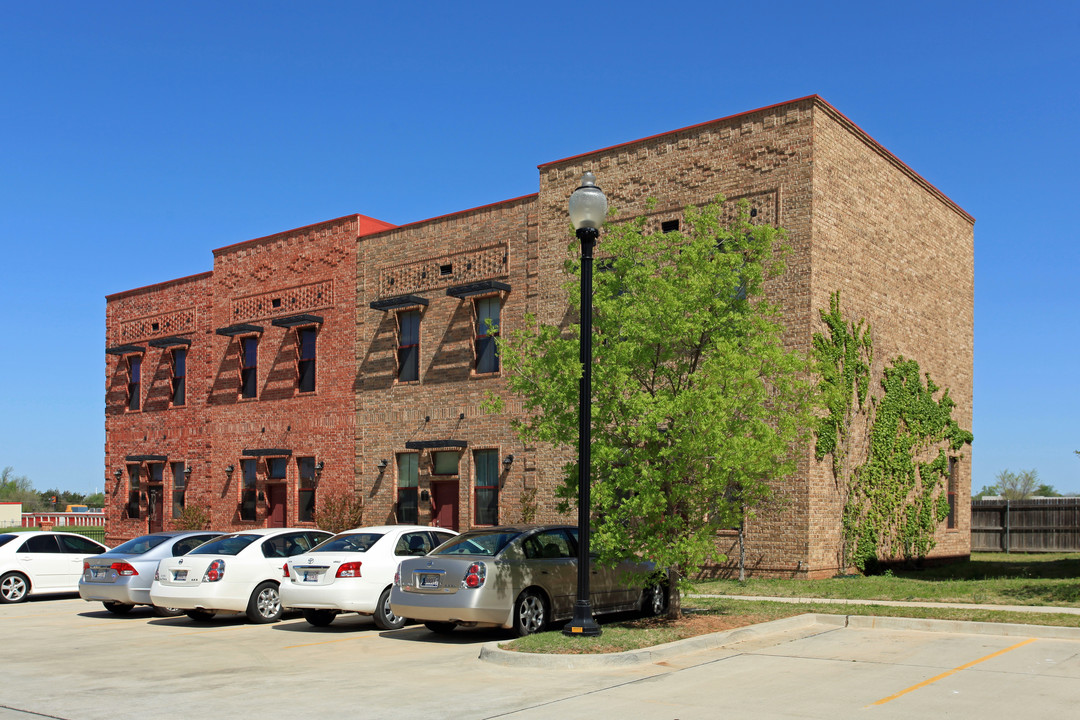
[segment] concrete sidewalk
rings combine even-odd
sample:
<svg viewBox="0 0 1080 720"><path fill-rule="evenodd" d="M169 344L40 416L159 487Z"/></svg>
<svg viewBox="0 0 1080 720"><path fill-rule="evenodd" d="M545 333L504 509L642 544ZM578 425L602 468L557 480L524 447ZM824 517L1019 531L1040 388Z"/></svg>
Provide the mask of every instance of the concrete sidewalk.
<svg viewBox="0 0 1080 720"><path fill-rule="evenodd" d="M766 601L799 604L846 605L871 606L948 608L978 610L1058 614L1073 614L1080 615L1080 607L1009 605L907 601L848 599L816 598L811 597L805 598L761 596L693 594L687 594L687 598L712 598L738 600Z"/></svg>

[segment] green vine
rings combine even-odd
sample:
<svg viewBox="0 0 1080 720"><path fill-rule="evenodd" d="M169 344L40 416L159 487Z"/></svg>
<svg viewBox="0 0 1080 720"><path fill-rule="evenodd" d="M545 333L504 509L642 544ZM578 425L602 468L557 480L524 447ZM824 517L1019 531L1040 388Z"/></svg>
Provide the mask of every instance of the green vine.
<svg viewBox="0 0 1080 720"><path fill-rule="evenodd" d="M972 432L961 429L951 415L955 405L946 388L935 401L939 388L926 373L924 381L918 362L899 356L885 369L881 383L883 394L866 405L873 348L865 322L847 323L842 319L838 292L832 296L829 313L821 312L829 335L815 334L813 339L827 414L819 422L816 452L819 460L832 453L834 471L843 502L843 566L850 562L863 571L880 557L901 557L908 559L925 556L935 545L935 531L949 513L947 493L948 459L946 448L956 453L973 440ZM846 462L855 415L863 415L870 423L866 461L850 471Z"/></svg>

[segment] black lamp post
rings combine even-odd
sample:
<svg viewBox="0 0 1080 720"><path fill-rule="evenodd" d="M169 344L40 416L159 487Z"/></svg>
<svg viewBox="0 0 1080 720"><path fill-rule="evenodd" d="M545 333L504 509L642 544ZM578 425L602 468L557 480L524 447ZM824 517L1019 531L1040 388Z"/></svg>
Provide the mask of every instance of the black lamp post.
<svg viewBox="0 0 1080 720"><path fill-rule="evenodd" d="M577 596L573 618L563 629L565 635L599 636L602 632L593 617L590 599L590 580L591 438L592 295L593 250L607 212L607 198L596 184L593 172L584 172L580 185L569 198L569 214L581 246L580 358L582 369L579 384L579 466Z"/></svg>

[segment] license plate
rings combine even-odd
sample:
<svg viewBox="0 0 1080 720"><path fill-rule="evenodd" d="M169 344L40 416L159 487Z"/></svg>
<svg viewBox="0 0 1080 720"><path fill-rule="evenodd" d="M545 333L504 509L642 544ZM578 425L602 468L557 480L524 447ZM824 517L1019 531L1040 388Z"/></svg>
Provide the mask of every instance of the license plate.
<svg viewBox="0 0 1080 720"><path fill-rule="evenodd" d="M91 579L96 580L104 579L106 575L106 571L102 569L101 570L97 569L91 569Z"/></svg>
<svg viewBox="0 0 1080 720"><path fill-rule="evenodd" d="M424 588L432 588L437 589L439 586L439 576L436 574L421 574L419 577L419 587Z"/></svg>
<svg viewBox="0 0 1080 720"><path fill-rule="evenodd" d="M182 581L186 580L188 572L185 568L184 570L178 570L174 572L174 581Z"/></svg>
<svg viewBox="0 0 1080 720"><path fill-rule="evenodd" d="M318 582L319 578L319 573L316 571L305 571L303 579L304 582Z"/></svg>

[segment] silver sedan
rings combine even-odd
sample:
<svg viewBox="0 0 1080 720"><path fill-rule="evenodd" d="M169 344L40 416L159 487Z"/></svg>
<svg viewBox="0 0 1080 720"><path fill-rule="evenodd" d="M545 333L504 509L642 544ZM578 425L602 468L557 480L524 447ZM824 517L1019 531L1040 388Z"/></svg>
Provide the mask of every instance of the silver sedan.
<svg viewBox="0 0 1080 720"><path fill-rule="evenodd" d="M450 632L456 627L504 627L522 636L543 630L553 621L572 618L577 586L577 527L564 525L509 526L472 530L446 542L427 556L401 561L389 601L395 615L422 621L433 632ZM592 564L590 582L590 600L595 614L637 610L658 614L666 605L666 592L662 585L645 581L654 571L653 563L625 561L614 568Z"/></svg>

